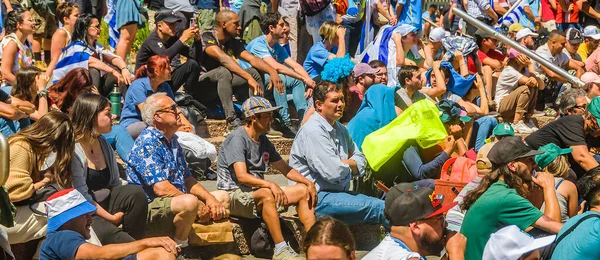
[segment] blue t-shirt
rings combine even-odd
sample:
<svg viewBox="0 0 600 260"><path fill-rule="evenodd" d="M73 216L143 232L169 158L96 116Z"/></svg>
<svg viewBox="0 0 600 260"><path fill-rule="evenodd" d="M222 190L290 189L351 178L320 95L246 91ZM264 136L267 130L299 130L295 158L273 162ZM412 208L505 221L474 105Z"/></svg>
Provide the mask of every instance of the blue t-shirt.
<svg viewBox="0 0 600 260"><path fill-rule="evenodd" d="M283 47L278 43L274 44L273 49L269 46L265 35L263 35L258 37L253 40L246 46L246 50L255 56L262 59L266 57L271 57L278 62L283 64L288 57L289 59L289 55L287 52L284 47ZM245 69L252 66L246 62L242 60L237 61L241 67Z"/></svg>
<svg viewBox="0 0 600 260"><path fill-rule="evenodd" d="M61 230L48 233L46 237L41 246L40 255L40 259L54 259L58 260L65 259L74 259L76 253L78 249L82 244L86 243L85 238L80 234L74 231L68 230Z"/></svg>
<svg viewBox="0 0 600 260"><path fill-rule="evenodd" d="M146 98L155 93L151 88L150 79L149 77L145 77L137 79L133 82L127 91L121 114L121 118L120 125L126 128L131 124L142 121L141 115L141 111L139 110L138 105L145 102ZM158 88L157 92L165 92L170 98L174 100L174 95L169 84L165 82L161 84Z"/></svg>
<svg viewBox="0 0 600 260"><path fill-rule="evenodd" d="M556 246L555 250L552 256L552 259L560 259L595 260L600 259L600 250L598 250L600 246L600 218L593 217L584 221L580 224ZM586 212L569 219L562 227L557 237L559 237L583 217L592 214L600 215L598 212Z"/></svg>
<svg viewBox="0 0 600 260"><path fill-rule="evenodd" d="M329 57L332 53L326 49L322 41L320 41L313 46L309 51L305 60L303 64L304 69L306 70L311 78L315 78L317 76L323 71L325 63L326 63Z"/></svg>
<svg viewBox="0 0 600 260"><path fill-rule="evenodd" d="M198 0L197 5L199 9L212 9L216 10L220 9L220 6L219 1L215 0Z"/></svg>
<svg viewBox="0 0 600 260"><path fill-rule="evenodd" d="M422 14L422 0L398 0L398 4L404 4L400 15L398 19L398 24L410 24L417 28L423 28L422 21L422 17L418 14Z"/></svg>

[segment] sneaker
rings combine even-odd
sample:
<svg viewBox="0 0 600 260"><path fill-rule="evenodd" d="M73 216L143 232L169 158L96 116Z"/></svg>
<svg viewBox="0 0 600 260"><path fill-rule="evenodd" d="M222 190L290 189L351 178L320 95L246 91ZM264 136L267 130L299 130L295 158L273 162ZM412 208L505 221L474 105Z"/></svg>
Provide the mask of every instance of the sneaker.
<svg viewBox="0 0 600 260"><path fill-rule="evenodd" d="M539 129L535 124L533 120L529 119L526 124L528 127L534 131L540 130Z"/></svg>
<svg viewBox="0 0 600 260"><path fill-rule="evenodd" d="M233 121L229 122L227 122L226 129L226 130L224 134L225 137L230 133L234 131L239 127L242 126L242 123L240 119L239 118L235 118Z"/></svg>
<svg viewBox="0 0 600 260"><path fill-rule="evenodd" d="M272 138L277 138L285 136L285 134L279 131L275 130L271 128L266 134L267 137Z"/></svg>
<svg viewBox="0 0 600 260"><path fill-rule="evenodd" d="M521 120L516 124L511 124L513 128L516 133L525 134L530 134L534 131Z"/></svg>
<svg viewBox="0 0 600 260"><path fill-rule="evenodd" d="M288 244L283 250L278 253L276 253L274 254L272 259L275 260L301 260L305 259L305 258L296 253Z"/></svg>
<svg viewBox="0 0 600 260"><path fill-rule="evenodd" d="M545 115L551 117L556 117L557 115L557 111L550 107L548 107L544 109L544 111Z"/></svg>
<svg viewBox="0 0 600 260"><path fill-rule="evenodd" d="M47 64L43 61L36 61L34 64L35 67L39 68L42 72L46 72L47 70Z"/></svg>
<svg viewBox="0 0 600 260"><path fill-rule="evenodd" d="M292 138L292 140L296 136L298 131L297 127L292 124L291 122L288 122L284 124L282 129L283 137L288 138Z"/></svg>

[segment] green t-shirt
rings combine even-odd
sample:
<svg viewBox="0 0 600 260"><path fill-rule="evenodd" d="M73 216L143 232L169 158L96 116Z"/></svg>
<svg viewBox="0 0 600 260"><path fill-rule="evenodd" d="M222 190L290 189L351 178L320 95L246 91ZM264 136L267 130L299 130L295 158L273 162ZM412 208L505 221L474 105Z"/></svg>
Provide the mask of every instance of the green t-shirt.
<svg viewBox="0 0 600 260"><path fill-rule="evenodd" d="M535 207L526 199L522 197L513 189L509 188L507 184L500 180L490 186L486 192L479 198L475 202L466 213L460 232L467 238L467 244L465 256L465 260L481 260L485 246L491 234L508 225L516 225L523 231L544 215L540 210Z"/></svg>

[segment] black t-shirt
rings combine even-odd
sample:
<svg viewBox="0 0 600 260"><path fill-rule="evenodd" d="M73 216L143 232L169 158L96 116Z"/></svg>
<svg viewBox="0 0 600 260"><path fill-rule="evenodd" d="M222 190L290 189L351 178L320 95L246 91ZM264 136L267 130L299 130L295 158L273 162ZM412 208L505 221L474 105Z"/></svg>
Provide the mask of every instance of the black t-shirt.
<svg viewBox="0 0 600 260"><path fill-rule="evenodd" d="M144 41L140 47L136 57L136 70L140 67L146 64L150 57L156 55L161 55L168 56L171 61L177 54L199 61L201 57L201 44L199 41L195 41L191 48L187 46L179 40L180 34L169 38L167 41L163 41L158 35L157 31L153 31Z"/></svg>
<svg viewBox="0 0 600 260"><path fill-rule="evenodd" d="M214 29L203 33L201 39L203 51L203 57L201 64L202 72L207 72L216 68L222 65L219 60L215 59L211 57L205 52L207 48L213 46L217 46L224 52L228 55L237 60L239 59L242 52L245 51L244 45L238 40L234 38L230 39L224 43L220 43L216 38Z"/></svg>
<svg viewBox="0 0 600 260"><path fill-rule="evenodd" d="M586 139L584 129L584 118L580 115L571 115L563 117L548 124L542 128L526 137L525 140L533 149L537 149L540 147L549 143L553 143L562 148L567 148L571 146L582 145L586 145Z"/></svg>
<svg viewBox="0 0 600 260"><path fill-rule="evenodd" d="M591 25L598 27L600 27L600 20L589 16L583 12L580 13L582 19L583 27L585 27ZM600 0L590 0L586 1L590 3L590 9L593 9L597 11L595 12L600 12Z"/></svg>

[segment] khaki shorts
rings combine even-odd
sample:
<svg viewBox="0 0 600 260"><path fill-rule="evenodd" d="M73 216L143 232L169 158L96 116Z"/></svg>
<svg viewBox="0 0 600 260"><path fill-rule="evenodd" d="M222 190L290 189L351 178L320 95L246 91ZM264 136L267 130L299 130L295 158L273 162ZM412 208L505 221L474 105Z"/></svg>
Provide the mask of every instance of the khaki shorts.
<svg viewBox="0 0 600 260"><path fill-rule="evenodd" d="M169 236L174 234L175 228L173 221L175 215L171 209L171 203L172 197L157 197L148 205L147 224L147 228L146 226L148 236Z"/></svg>
<svg viewBox="0 0 600 260"><path fill-rule="evenodd" d="M215 23L215 19L216 17L217 11L212 9L199 9L197 18L200 31L203 32L210 30L214 27Z"/></svg>
<svg viewBox="0 0 600 260"><path fill-rule="evenodd" d="M32 18L36 21L36 25L35 29L34 36L38 37L42 37L44 39L51 39L54 33L58 28L57 24L56 19L53 15L49 14L43 14L36 12L32 7L30 10Z"/></svg>
<svg viewBox="0 0 600 260"><path fill-rule="evenodd" d="M256 207L256 203L253 197L253 192L249 191L245 192L240 189L237 189L229 192L230 200L230 214L231 216L247 218L252 219L259 218L258 211ZM276 210L280 213L285 212L286 208L282 206L278 206Z"/></svg>

